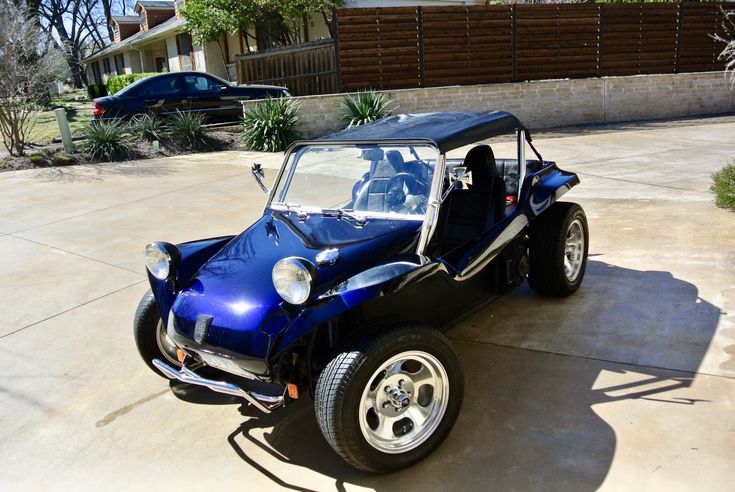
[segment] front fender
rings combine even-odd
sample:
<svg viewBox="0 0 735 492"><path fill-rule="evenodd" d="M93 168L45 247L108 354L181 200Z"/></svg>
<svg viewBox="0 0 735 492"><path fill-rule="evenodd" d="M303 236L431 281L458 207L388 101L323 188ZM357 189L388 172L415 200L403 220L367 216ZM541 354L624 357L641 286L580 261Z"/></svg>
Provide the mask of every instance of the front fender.
<svg viewBox="0 0 735 492"><path fill-rule="evenodd" d="M172 280L162 281L156 278L148 272L148 279L157 304L160 316L165 327L168 322L168 316L177 294L185 285L189 283L196 273L206 262L236 236L221 236L223 237L212 238L178 244L177 247L180 252L180 262L175 276Z"/></svg>
<svg viewBox="0 0 735 492"><path fill-rule="evenodd" d="M431 275L444 266L436 262L427 262L419 257L415 257L411 260L394 261L374 267L350 278L331 291L320 297L318 303L302 310L284 330L270 353L271 357L278 355L315 328L371 300L394 293L410 285L417 283L427 276Z"/></svg>

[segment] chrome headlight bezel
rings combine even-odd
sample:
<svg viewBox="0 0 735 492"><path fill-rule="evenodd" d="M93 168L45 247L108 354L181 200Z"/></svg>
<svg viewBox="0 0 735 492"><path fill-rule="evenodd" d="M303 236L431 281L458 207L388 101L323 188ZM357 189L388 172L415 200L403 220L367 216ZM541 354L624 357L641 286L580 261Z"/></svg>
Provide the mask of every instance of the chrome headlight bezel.
<svg viewBox="0 0 735 492"><path fill-rule="evenodd" d="M170 280L175 277L178 267L180 259L180 254L179 250L175 245L165 242L154 242L149 244L145 248L144 255L146 267L152 276L159 280L164 281Z"/></svg>
<svg viewBox="0 0 735 492"><path fill-rule="evenodd" d="M272 272L272 282L277 293L288 303L294 305L299 305L303 304L310 298L315 274L315 269L307 260L296 257L288 257L278 261L274 266Z"/></svg>

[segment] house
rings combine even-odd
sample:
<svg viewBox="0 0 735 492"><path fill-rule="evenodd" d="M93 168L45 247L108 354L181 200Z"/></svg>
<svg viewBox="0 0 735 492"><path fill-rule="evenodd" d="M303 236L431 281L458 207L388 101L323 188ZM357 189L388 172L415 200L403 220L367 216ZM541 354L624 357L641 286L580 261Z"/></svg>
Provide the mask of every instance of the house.
<svg viewBox="0 0 735 492"><path fill-rule="evenodd" d="M135 16L112 16L110 24L114 34L111 44L83 60L90 84L105 84L110 77L116 75L146 72L172 72L190 70L204 71L229 80L236 80L234 61L237 54L254 51L261 47L271 47L272 35L265 26L243 34L223 34L220 42L210 42L203 45L194 44L190 35L184 29L186 23L179 10L186 0L139 0L134 7ZM306 42L329 38L329 28L319 15L305 20L299 31L299 41Z"/></svg>
<svg viewBox="0 0 735 492"><path fill-rule="evenodd" d="M223 34L220 42L212 42L196 46L184 28L186 23L178 10L185 4L185 0L139 0L134 7L135 16L113 16L110 23L114 34L111 44L83 60L90 84L104 84L110 76L133 73L195 70L207 72L235 82L237 75L235 60L238 54L273 48L278 36L273 34L273 26L264 25L248 33ZM353 8L363 7L457 5L485 4L484 0L346 0L345 6ZM303 43L330 38L330 30L322 16L305 17L298 33L298 41Z"/></svg>

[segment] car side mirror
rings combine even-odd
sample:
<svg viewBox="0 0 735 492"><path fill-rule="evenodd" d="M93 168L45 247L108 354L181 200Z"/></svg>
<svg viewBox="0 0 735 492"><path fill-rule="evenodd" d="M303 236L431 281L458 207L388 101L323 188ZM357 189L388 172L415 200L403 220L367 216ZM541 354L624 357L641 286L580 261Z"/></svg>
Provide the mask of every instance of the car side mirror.
<svg viewBox="0 0 735 492"><path fill-rule="evenodd" d="M265 173L263 168L261 164L257 163L253 163L251 170L252 174L255 179L257 183L265 194L269 193L269 189L265 185L263 181L265 177Z"/></svg>

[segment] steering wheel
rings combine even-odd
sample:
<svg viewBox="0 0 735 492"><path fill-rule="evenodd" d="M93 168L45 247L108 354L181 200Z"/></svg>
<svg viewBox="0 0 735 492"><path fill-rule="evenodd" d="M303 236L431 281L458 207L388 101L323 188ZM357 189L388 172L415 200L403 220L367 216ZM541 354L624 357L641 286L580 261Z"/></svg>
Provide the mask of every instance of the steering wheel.
<svg viewBox="0 0 735 492"><path fill-rule="evenodd" d="M407 195L403 188L406 188L411 195L426 195L426 185L423 183L412 174L404 172L401 172L392 177L388 182L386 186L386 205L390 211L397 211L401 209L406 202ZM425 204L422 203L416 207L416 212L421 213L425 213Z"/></svg>

